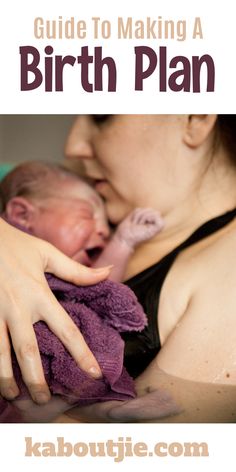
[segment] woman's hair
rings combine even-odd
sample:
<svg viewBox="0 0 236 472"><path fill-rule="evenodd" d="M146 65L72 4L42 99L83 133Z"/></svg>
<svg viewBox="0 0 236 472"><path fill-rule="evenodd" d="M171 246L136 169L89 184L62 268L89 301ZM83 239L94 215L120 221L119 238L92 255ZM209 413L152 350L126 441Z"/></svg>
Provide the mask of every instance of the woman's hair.
<svg viewBox="0 0 236 472"><path fill-rule="evenodd" d="M220 145L218 144L221 143L228 154L230 158L232 163L236 164L236 115L218 115L216 126L216 145Z"/></svg>
<svg viewBox="0 0 236 472"><path fill-rule="evenodd" d="M0 190L1 210L5 211L8 201L12 198L18 196L22 196L30 198L46 199L56 194L61 191L62 185L64 182L72 179L78 182L79 177L69 170L60 165L50 163L46 163L38 161L31 162L26 162L19 165L6 175L0 184Z"/></svg>

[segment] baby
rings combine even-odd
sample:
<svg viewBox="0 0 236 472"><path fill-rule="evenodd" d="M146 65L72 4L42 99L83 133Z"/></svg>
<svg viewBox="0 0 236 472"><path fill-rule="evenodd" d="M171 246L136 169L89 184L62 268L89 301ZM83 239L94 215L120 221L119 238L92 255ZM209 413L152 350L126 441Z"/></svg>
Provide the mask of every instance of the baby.
<svg viewBox="0 0 236 472"><path fill-rule="evenodd" d="M85 265L95 267L101 267L109 264L114 265L109 278L115 281L122 281L124 276L128 261L135 247L139 244L155 236L163 228L163 220L157 211L149 209L137 209L130 213L117 228L112 235L108 223L103 202L95 190L85 181L72 172L61 166L36 161L23 163L12 170L3 180L0 185L0 193L2 204L2 216L6 218L8 222L21 228L38 237L50 242L68 256Z"/></svg>
<svg viewBox="0 0 236 472"><path fill-rule="evenodd" d="M80 370L64 347L43 322L39 322L34 325L47 382L51 390L56 396L49 404L39 407L32 402L23 383L17 362L13 353L13 367L21 393L20 397L13 402L7 402L0 397L0 422L36 422L48 421L75 404L89 404L94 401L117 400L124 400L135 397L133 382L123 367L123 356L124 344L119 333L123 331L141 331L146 323L145 315L135 296L127 286L110 281L106 281L91 287L76 287L47 274L48 283L56 297L80 329L86 341L98 360L104 377L100 380L93 380ZM111 235L102 200L90 185L63 167L39 162L21 164L8 174L0 184L2 207L2 216L10 223L53 244L67 255L79 262L91 266L115 264L110 278L116 281L122 281L128 260L136 245L152 237L162 229L162 219L157 211L146 209L137 209L127 216Z"/></svg>

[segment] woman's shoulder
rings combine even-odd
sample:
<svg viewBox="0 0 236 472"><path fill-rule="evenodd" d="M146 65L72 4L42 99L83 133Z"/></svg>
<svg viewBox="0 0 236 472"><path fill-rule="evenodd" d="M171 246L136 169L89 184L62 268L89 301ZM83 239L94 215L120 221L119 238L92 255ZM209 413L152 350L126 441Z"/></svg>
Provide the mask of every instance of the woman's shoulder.
<svg viewBox="0 0 236 472"><path fill-rule="evenodd" d="M234 220L230 225L208 238L187 249L177 258L166 279L161 293L158 318L160 338L163 345L178 326L182 326L182 336L187 335L189 342L198 342L197 337L201 338L200 345L205 338L207 346L212 341L220 356L225 350L227 345L232 355L233 343L235 347L235 357L236 353L236 330L236 292L235 288L236 272L236 223ZM213 339L210 335L215 332ZM184 332L187 325L188 332Z"/></svg>

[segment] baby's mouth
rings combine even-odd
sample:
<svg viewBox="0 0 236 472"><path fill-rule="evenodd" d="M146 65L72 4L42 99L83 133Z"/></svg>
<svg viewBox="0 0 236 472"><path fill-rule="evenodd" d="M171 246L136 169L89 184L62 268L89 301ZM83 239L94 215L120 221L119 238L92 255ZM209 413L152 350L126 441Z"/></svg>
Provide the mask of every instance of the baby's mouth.
<svg viewBox="0 0 236 472"><path fill-rule="evenodd" d="M73 259L81 264L82 264L88 267L92 267L97 260L103 250L105 246L101 245L102 246L96 246L79 250L72 258Z"/></svg>
<svg viewBox="0 0 236 472"><path fill-rule="evenodd" d="M103 248L99 246L95 247L89 249L86 249L86 252L88 257L91 262L91 265L93 265L101 254Z"/></svg>

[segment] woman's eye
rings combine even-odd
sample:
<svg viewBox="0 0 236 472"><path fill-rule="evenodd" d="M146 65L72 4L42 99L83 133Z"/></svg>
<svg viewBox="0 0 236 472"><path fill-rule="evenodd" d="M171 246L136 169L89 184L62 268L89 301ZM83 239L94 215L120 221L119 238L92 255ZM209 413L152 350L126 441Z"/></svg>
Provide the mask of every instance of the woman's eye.
<svg viewBox="0 0 236 472"><path fill-rule="evenodd" d="M109 120L113 115L107 115L109 114L101 115L97 114L95 115L91 115L92 119L94 123L100 125L98 124L102 124Z"/></svg>

